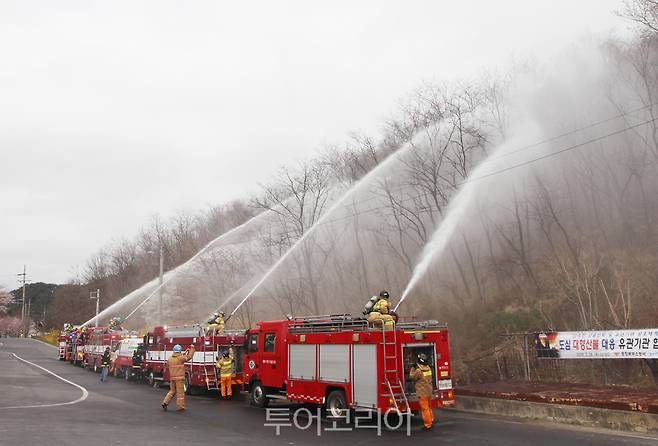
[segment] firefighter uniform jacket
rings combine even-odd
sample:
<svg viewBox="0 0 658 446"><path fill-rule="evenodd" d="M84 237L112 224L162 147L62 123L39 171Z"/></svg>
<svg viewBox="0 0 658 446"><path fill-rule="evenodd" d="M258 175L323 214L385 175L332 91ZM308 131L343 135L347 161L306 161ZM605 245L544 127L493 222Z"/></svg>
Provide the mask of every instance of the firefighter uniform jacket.
<svg viewBox="0 0 658 446"><path fill-rule="evenodd" d="M187 354L183 353L173 353L172 357L170 357L167 363L169 370L170 377L170 381L175 381L184 380L185 376L185 368L184 363L188 361L193 357L195 350L194 346L191 346Z"/></svg>
<svg viewBox="0 0 658 446"><path fill-rule="evenodd" d="M227 377L232 377L233 375L234 362L233 358L230 357L226 358L221 358L216 362L216 366L220 371L220 377L224 378Z"/></svg>
<svg viewBox="0 0 658 446"><path fill-rule="evenodd" d="M388 299L380 298L375 304L372 309L372 312L378 312L381 314L387 314L389 313L390 303Z"/></svg>
<svg viewBox="0 0 658 446"><path fill-rule="evenodd" d="M415 388L417 396L421 398L424 397L431 397L433 392L432 377L432 371L430 367L426 365L419 364L417 367L412 368L410 372L410 376L415 382Z"/></svg>
<svg viewBox="0 0 658 446"><path fill-rule="evenodd" d="M110 363L110 353L111 352L107 351L105 352L104 352L102 357L101 364L102 367L109 367Z"/></svg>

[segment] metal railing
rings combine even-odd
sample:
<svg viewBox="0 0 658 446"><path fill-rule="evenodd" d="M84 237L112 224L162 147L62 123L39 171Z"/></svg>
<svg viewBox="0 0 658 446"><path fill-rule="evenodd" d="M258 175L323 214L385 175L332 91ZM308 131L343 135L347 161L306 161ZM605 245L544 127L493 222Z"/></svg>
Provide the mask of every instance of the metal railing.
<svg viewBox="0 0 658 446"><path fill-rule="evenodd" d="M290 323L289 328L289 333L317 333L336 332L359 331L379 331L379 329L369 326L366 316L354 316L350 314L337 314L335 315L327 315L303 317L295 317L289 318ZM400 322L395 325L395 330L430 330L447 329L447 324L433 320L421 321Z"/></svg>

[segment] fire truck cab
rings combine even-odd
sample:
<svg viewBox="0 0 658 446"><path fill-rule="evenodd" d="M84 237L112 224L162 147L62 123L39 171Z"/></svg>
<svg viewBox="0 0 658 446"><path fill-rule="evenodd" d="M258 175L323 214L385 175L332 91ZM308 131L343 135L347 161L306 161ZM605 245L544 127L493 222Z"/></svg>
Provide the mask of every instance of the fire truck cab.
<svg viewBox="0 0 658 446"><path fill-rule="evenodd" d="M142 338L137 336L127 336L119 341L114 348L116 357L113 362L112 367L114 371L113 373L115 377L121 376L127 379L131 376L129 372L132 368L133 359L133 354L142 342Z"/></svg>
<svg viewBox="0 0 658 446"><path fill-rule="evenodd" d="M420 353L426 354L433 373L434 392L432 407L454 406L447 326L434 321L397 323L392 331L370 327L365 319L344 314L290 319L279 321L260 322L246 333L244 364L244 379L250 394L251 404L265 407L271 399L284 399L294 402L324 406L331 416L343 417L348 408L406 415L420 409L413 382L409 377L409 371L415 364Z"/></svg>
<svg viewBox="0 0 658 446"><path fill-rule="evenodd" d="M190 361L185 364L185 391L189 394L196 390L218 390L219 380L215 366L216 359L226 351L232 351L236 366L233 382L234 385L242 386L242 375L244 330L228 331L206 336L203 328L199 325L183 325L179 326L164 326L156 327L144 337L144 345L146 350L144 371L149 384L156 385L161 382L165 383L169 381L169 375L166 363L173 353L173 348L177 343L186 351L190 345L195 345L195 353Z"/></svg>

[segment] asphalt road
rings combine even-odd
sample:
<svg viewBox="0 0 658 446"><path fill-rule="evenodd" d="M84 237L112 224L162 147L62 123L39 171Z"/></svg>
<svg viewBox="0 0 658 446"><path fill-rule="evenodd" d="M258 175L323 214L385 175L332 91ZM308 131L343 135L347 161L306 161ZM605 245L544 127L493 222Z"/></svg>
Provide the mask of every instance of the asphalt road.
<svg viewBox="0 0 658 446"><path fill-rule="evenodd" d="M99 383L99 375L56 360L56 348L33 340L0 338L0 445L128 445L235 444L284 445L345 444L356 445L417 444L421 440L424 444L549 446L592 445L658 445L658 438L619 434L596 430L574 428L555 424L523 422L512 419L474 415L452 411L437 411L439 422L432 432L423 432L420 420L413 420L409 437L404 429L398 431L384 430L379 437L374 423L347 431L327 431L334 426L326 421L318 423L303 415L298 418L299 424L313 424L306 430L283 426L278 437L274 427L266 426L266 410L249 406L245 400L223 401L208 395L187 397L187 412L182 414L174 411L163 412L159 405L166 391L110 377L107 383ZM17 359L11 353L40 366L71 382L67 383L45 371Z"/></svg>

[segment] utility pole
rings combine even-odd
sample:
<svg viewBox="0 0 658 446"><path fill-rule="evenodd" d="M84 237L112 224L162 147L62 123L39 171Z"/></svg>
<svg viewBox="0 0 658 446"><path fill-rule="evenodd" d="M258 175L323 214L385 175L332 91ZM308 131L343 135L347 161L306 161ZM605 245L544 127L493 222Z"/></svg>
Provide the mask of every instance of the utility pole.
<svg viewBox="0 0 658 446"><path fill-rule="evenodd" d="M24 321L26 317L26 281L27 283L26 276L26 265L24 265L23 272L16 275L19 276L19 283L22 283L22 307L21 320Z"/></svg>
<svg viewBox="0 0 658 446"><path fill-rule="evenodd" d="M95 323L95 327L98 327L99 304L100 300L100 289L98 289L94 292L90 292L90 299L96 299L96 310Z"/></svg>

